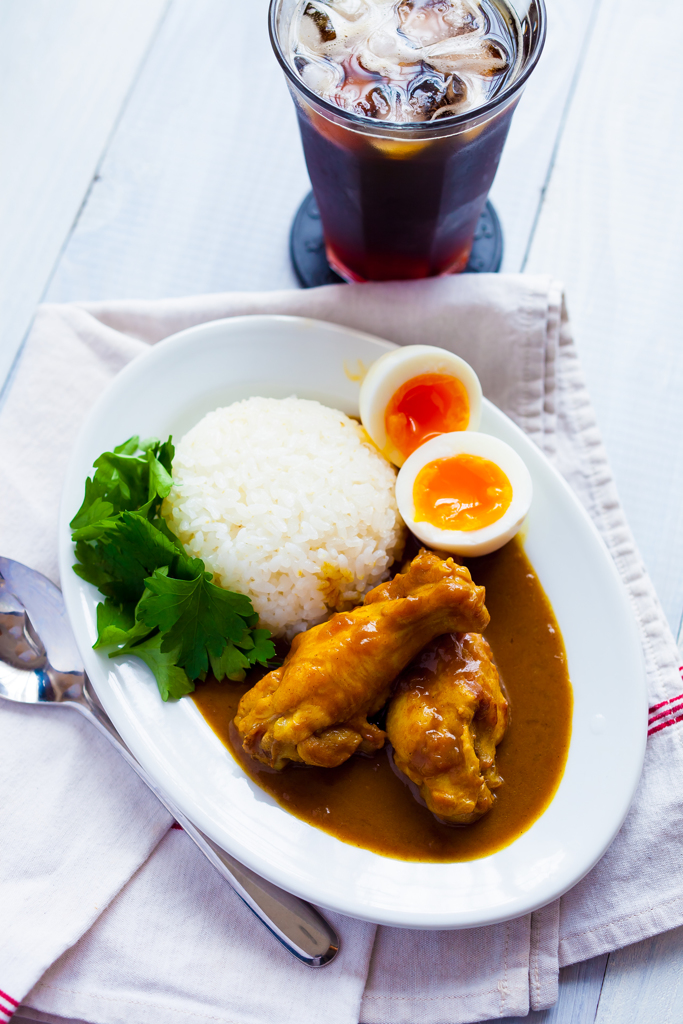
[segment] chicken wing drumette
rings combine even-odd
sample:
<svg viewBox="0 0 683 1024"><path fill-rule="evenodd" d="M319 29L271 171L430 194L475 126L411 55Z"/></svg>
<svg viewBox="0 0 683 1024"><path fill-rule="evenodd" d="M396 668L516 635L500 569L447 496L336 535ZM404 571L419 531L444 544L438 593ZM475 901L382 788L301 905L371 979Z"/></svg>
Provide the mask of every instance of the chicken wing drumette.
<svg viewBox="0 0 683 1024"><path fill-rule="evenodd" d="M451 824L470 824L485 814L494 803L493 790L502 783L495 764L496 749L507 728L509 712L489 646L481 635L468 633L440 637L427 646L401 676L388 711L387 728L396 767L418 786L429 809L440 819Z"/></svg>
<svg viewBox="0 0 683 1024"><path fill-rule="evenodd" d="M369 592L363 605L347 613L337 613L330 620L297 636L283 665L266 676L241 699L235 721L245 749L252 757L280 770L289 760L326 767L339 766L357 750L369 753L383 746L385 733L367 720L387 702L394 680L424 646L439 635L452 632L481 631L489 621L483 588L475 586L467 569L424 549L412 562L407 572Z"/></svg>

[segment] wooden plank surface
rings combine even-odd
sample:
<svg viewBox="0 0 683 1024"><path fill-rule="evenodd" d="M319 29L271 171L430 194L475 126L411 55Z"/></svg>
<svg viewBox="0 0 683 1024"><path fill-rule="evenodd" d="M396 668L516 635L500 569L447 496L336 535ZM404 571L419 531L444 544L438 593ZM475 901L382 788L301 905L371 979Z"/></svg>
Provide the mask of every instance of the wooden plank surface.
<svg viewBox="0 0 683 1024"><path fill-rule="evenodd" d="M176 0L153 49L50 288L49 299L64 302L74 298L157 297L230 289L249 290L296 286L288 256L288 234L294 212L309 186L293 108L284 80L272 53L267 32L267 0L252 0L247 4L227 4L222 0ZM598 0L554 0L550 6L548 44L515 116L493 193L506 235L505 269L520 270L576 69Z"/></svg>
<svg viewBox="0 0 683 1024"><path fill-rule="evenodd" d="M163 14L168 0L58 0L26 0L0 3L0 249L0 383L4 381L86 195L101 156L145 52Z"/></svg>
<svg viewBox="0 0 683 1024"><path fill-rule="evenodd" d="M683 300L680 271L683 254L683 137L678 129L683 88L683 62L666 58L659 46L646 46L640 0L603 0L568 119L527 267L534 272L552 272L565 282L581 357L627 515L673 630L677 634L683 608L683 412L683 347L681 343ZM678 0L662 0L656 11L668 38L679 38L683 30L683 4Z"/></svg>
<svg viewBox="0 0 683 1024"><path fill-rule="evenodd" d="M505 237L503 272L518 272L522 269L558 139L562 130L566 109L571 100L587 39L590 35L600 0L546 0L548 11L548 31L545 49L531 77L514 116L491 196L501 218Z"/></svg>
<svg viewBox="0 0 683 1024"><path fill-rule="evenodd" d="M683 1019L683 927L611 954L606 972L595 1024L679 1024Z"/></svg>
<svg viewBox="0 0 683 1024"><path fill-rule="evenodd" d="M268 0L227 3L223 0L174 0L119 126L107 156L49 290L50 300L65 301L77 298L158 297L234 289L247 290L297 286L288 258L288 232L296 209L309 187L292 103L283 76L271 50L267 28Z"/></svg>
<svg viewBox="0 0 683 1024"><path fill-rule="evenodd" d="M608 957L604 955L563 969L560 973L559 997L557 1003L548 1010L532 1012L523 1018L506 1018L501 1020L501 1024L564 1024L593 1024L600 998Z"/></svg>

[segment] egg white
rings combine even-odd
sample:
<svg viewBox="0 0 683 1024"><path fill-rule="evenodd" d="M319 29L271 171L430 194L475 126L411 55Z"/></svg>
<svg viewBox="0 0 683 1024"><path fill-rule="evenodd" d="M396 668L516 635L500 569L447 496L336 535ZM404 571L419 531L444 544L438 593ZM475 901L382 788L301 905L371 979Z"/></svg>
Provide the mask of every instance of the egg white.
<svg viewBox="0 0 683 1024"><path fill-rule="evenodd" d="M509 445L493 436L472 431L461 431L442 435L426 442L406 460L397 477L396 492L398 508L407 526L425 546L454 554L475 556L487 554L503 546L518 532L531 506L533 491L531 476L523 460ZM456 456L461 454L479 456L496 464L507 476L512 488L512 499L509 507L499 520L478 530L466 531L444 530L427 522L415 522L413 491L416 478L424 466L436 460Z"/></svg>
<svg viewBox="0 0 683 1024"><path fill-rule="evenodd" d="M471 411L467 430L477 430L480 424L482 401L482 389L476 373L463 359L439 347L416 345L411 345L388 352L371 366L362 384L360 394L360 412L362 424L373 441L388 460L401 467L406 458L392 446L388 439L385 424L385 416L387 408L396 391L409 380L426 373L444 374L460 379L466 390Z"/></svg>

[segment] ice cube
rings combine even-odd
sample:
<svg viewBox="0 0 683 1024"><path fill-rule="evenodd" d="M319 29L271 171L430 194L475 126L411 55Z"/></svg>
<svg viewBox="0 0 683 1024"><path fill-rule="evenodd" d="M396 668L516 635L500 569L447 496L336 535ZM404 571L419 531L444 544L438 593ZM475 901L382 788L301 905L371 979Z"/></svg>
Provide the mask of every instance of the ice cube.
<svg viewBox="0 0 683 1024"><path fill-rule="evenodd" d="M297 58L296 65L300 75L305 84L315 93L325 98L329 97L342 78L342 72L340 68L330 62L321 60L304 60Z"/></svg>
<svg viewBox="0 0 683 1024"><path fill-rule="evenodd" d="M430 120L440 111L456 113L467 99L467 88L460 78L454 75L445 80L428 75L424 75L412 82L408 94L408 101L412 120L418 120L423 121Z"/></svg>
<svg viewBox="0 0 683 1024"><path fill-rule="evenodd" d="M424 59L432 67L443 74L477 75L483 77L491 77L504 71L508 66L508 59L501 47L490 40L476 40L474 45L449 47L443 44L430 48Z"/></svg>
<svg viewBox="0 0 683 1024"><path fill-rule="evenodd" d="M368 13L368 4L363 0L328 0L328 4L336 12L349 21L355 22Z"/></svg>
<svg viewBox="0 0 683 1024"><path fill-rule="evenodd" d="M444 15L444 22L452 28L451 36L465 34L476 31L487 31L486 20L481 9L477 3L470 3L465 0L462 2L455 2L451 4L452 10Z"/></svg>
<svg viewBox="0 0 683 1024"><path fill-rule="evenodd" d="M401 0L397 10L402 33L413 44L421 47L430 46L452 37L478 30L482 26L477 16L478 6L466 0Z"/></svg>
<svg viewBox="0 0 683 1024"><path fill-rule="evenodd" d="M300 41L314 52L323 52L326 44L336 39L336 32L329 14L312 3L308 3L303 12L299 33Z"/></svg>
<svg viewBox="0 0 683 1024"><path fill-rule="evenodd" d="M381 27L369 37L367 45L371 53L384 60L395 60L398 56L398 42L395 34Z"/></svg>
<svg viewBox="0 0 683 1024"><path fill-rule="evenodd" d="M429 120L439 107L445 94L445 88L444 83L428 76L421 76L412 83L408 91L408 102L412 116L416 120Z"/></svg>
<svg viewBox="0 0 683 1024"><path fill-rule="evenodd" d="M375 119L384 120L391 116L392 111L391 92L385 87L375 86L366 93L363 97L354 104L354 112L361 115Z"/></svg>

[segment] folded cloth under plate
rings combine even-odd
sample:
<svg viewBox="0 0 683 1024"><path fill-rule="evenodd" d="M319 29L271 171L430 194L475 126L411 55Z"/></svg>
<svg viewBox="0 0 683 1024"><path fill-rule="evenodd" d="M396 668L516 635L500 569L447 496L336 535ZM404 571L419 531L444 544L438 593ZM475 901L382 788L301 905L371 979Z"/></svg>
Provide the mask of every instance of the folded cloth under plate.
<svg viewBox="0 0 683 1024"><path fill-rule="evenodd" d="M44 1014L105 1024L155 1024L202 1019L231 1024L435 1024L456 1024L517 1015L549 1006L556 999L559 968L683 924L683 799L678 781L683 770L683 725L670 710L681 689L676 647L635 547L619 503L572 339L560 285L542 277L470 275L424 282L327 287L304 292L225 294L175 300L46 306L40 310L0 413L0 551L57 579L57 509L67 459L83 417L118 370L157 341L183 328L218 318L261 313L302 315L344 324L397 342L442 345L467 359L479 373L485 393L539 445L569 482L595 522L617 565L637 617L646 661L652 717L644 774L630 815L611 848L591 874L554 905L515 921L470 931L419 932L377 927L332 915L344 949L334 964L316 973L295 963L252 918L141 783L91 727L70 712L0 706L0 802L4 814L0 866L0 1023L22 1002Z"/></svg>

